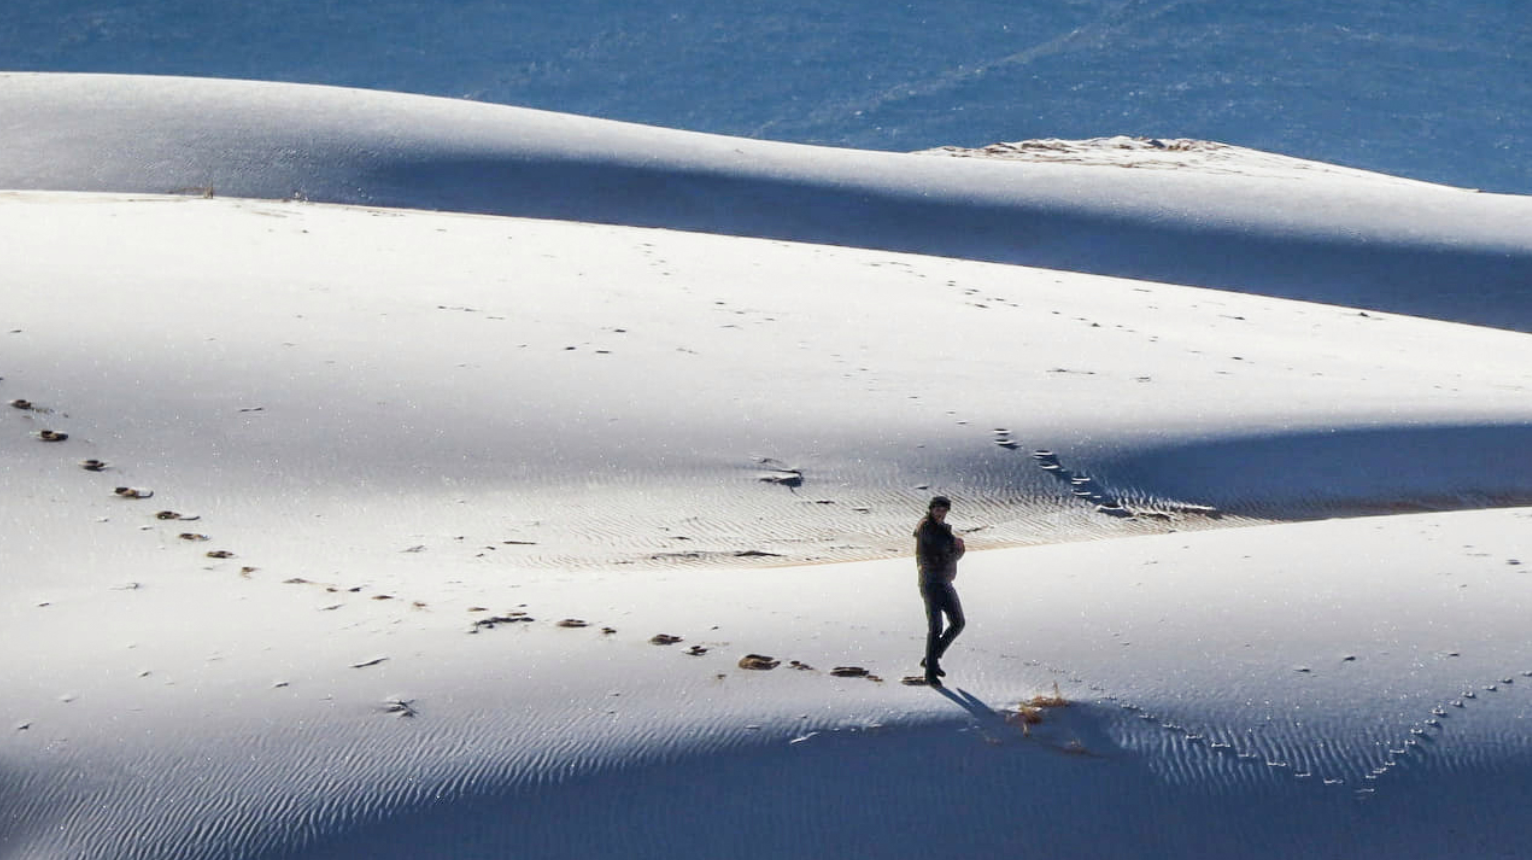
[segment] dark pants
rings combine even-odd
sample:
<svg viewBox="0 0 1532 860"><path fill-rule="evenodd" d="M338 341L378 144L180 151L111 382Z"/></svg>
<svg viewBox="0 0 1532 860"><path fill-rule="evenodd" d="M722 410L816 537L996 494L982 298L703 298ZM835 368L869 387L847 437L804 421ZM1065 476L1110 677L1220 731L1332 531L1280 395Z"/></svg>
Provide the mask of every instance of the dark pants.
<svg viewBox="0 0 1532 860"><path fill-rule="evenodd" d="M921 580L920 591L924 600L928 623L925 664L929 668L934 668L953 641L964 629L966 622L959 598L951 582L947 580ZM943 630L943 617L945 613L947 624Z"/></svg>

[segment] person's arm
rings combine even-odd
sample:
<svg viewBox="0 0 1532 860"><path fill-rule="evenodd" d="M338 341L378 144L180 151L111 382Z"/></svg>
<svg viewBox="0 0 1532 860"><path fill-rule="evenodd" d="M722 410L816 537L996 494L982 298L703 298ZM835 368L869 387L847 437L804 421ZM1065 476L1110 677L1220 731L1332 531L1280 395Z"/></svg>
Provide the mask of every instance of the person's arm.
<svg viewBox="0 0 1532 860"><path fill-rule="evenodd" d="M966 551L966 546L964 540L960 537L954 535L954 549L952 559L954 562L963 557Z"/></svg>
<svg viewBox="0 0 1532 860"><path fill-rule="evenodd" d="M928 525L922 525L916 533L917 541L917 560L923 565L935 567L939 567L944 554L939 535L936 530Z"/></svg>

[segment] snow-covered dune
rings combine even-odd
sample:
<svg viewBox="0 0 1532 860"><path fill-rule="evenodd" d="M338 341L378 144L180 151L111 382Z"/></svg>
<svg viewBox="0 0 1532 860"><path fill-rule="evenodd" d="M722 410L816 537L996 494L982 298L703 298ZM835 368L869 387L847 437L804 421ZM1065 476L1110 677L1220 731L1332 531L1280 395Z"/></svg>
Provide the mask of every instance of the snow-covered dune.
<svg viewBox="0 0 1532 860"><path fill-rule="evenodd" d="M993 261L1027 245L1006 230L965 238L963 225L1031 211L1069 242L1132 262L1108 226L1181 239L1141 246L1145 270L1213 260L1214 236L1241 236L1310 263L1330 302L1356 289L1385 307L1379 274L1425 248L1482 276L1526 258L1510 221L1528 202L1241 156L1249 170L1000 163L786 147L414 97L223 82L17 75L0 79L11 150L0 213L0 573L0 858L10 858L939 856L1410 857L1526 855L1519 826L1532 784L1527 509L1532 489L1532 342L1512 301L1493 327ZM971 550L958 581L971 621L949 657L946 691L899 683L918 669L924 622L908 555L913 522L934 492L949 494ZM1390 300L1451 321L1481 301L1422 273ZM919 204L951 216L935 234L978 260L899 253ZM1253 291L1269 260L1229 253L1214 268ZM624 181L582 188L570 177L592 170ZM294 191L364 206L275 200ZM1322 245L1362 267L1323 268ZM158 193L195 185L214 185L214 198ZM636 193L640 174L672 196Z"/></svg>
<svg viewBox="0 0 1532 860"><path fill-rule="evenodd" d="M536 563L642 564L760 552L778 564L905 554L910 515L935 490L962 497L980 547L1297 517L1527 501L1532 463L1518 453L1532 443L1532 344L1521 334L1251 296L1002 265L633 228L268 202L15 193L3 199L6 239L19 251L7 261L13 299L6 390L46 410L7 415L19 429L67 431L79 456L124 462L122 479L164 491L172 484L253 516L278 495L318 514L358 493L385 520L451 529L513 521ZM14 444L69 471L75 464L18 437ZM331 522L296 516L291 528L318 539Z"/></svg>
<svg viewBox="0 0 1532 860"><path fill-rule="evenodd" d="M1213 171L1134 170L1134 160L1082 165L1053 159L1028 164L828 149L673 131L507 107L414 96L281 84L122 76L11 74L0 77L1 188L169 193L209 189L221 195L383 205L659 227L885 249L1058 268L1323 301L1525 330L1532 326L1532 201L1389 180L1330 181L1312 169L1275 170L1265 154L1249 153L1249 170L1226 158Z"/></svg>
<svg viewBox="0 0 1532 860"><path fill-rule="evenodd" d="M1525 511L1280 526L977 554L959 579L975 623L951 656L948 694L898 684L920 648L906 567L883 563L773 571L769 578L678 571L656 579L615 573L563 582L452 565L453 586L420 571L394 602L282 582L285 564L240 579L230 569L202 571L190 551L165 550L139 590L52 593L53 606L32 609L27 641L46 642L11 679L6 717L22 707L31 727L6 739L6 856L197 857L583 857L617 850L639 858L851 854L877 857L1015 851L1107 857L1392 857L1519 855L1530 752L1524 731L1532 667L1518 632L1527 614ZM536 619L468 632L470 595ZM1057 683L1067 701L1024 732L1019 705ZM736 667L751 652L781 661L769 672ZM363 586L375 571L354 567L331 581ZM836 667L862 667L884 680L834 676ZM684 638L673 646L648 644L660 632ZM566 615L591 622L585 629L555 626Z"/></svg>

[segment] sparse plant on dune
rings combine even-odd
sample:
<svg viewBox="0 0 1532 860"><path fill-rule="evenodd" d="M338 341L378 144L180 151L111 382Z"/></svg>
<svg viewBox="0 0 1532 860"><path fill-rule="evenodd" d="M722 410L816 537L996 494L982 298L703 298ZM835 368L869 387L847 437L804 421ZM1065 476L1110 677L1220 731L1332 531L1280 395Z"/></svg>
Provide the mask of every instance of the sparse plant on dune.
<svg viewBox="0 0 1532 860"><path fill-rule="evenodd" d="M1051 696L1039 695L1033 697L1024 704L1039 709L1065 707L1070 703L1062 696L1056 681L1053 687L1053 693Z"/></svg>
<svg viewBox="0 0 1532 860"><path fill-rule="evenodd" d="M1064 707L1068 705L1068 701L1063 697L1056 682L1051 696L1039 694L1024 702L1018 704L1015 711L1006 715L1005 719L1009 723L1021 726L1024 735L1030 736L1030 727L1043 722L1043 714L1046 709Z"/></svg>
<svg viewBox="0 0 1532 860"><path fill-rule="evenodd" d="M1023 703L1017 707L1016 711L1006 715L1006 722L1020 725L1024 735L1030 735L1030 726L1041 723L1042 719L1041 709Z"/></svg>

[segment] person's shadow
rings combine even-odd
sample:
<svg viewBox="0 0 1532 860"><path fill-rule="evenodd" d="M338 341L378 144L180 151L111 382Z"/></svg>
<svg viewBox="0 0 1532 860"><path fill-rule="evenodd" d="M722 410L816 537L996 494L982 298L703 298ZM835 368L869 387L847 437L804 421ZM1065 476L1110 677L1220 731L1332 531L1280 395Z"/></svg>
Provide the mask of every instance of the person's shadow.
<svg viewBox="0 0 1532 860"><path fill-rule="evenodd" d="M931 687L940 694L953 702L982 722L997 723L1004 724L1004 717L969 692L960 688L954 691L944 686Z"/></svg>
<svg viewBox="0 0 1532 860"><path fill-rule="evenodd" d="M1085 723L1078 719L1059 723L1064 727L1064 734L1039 741L1043 746L1057 751L1094 759L1104 759L1122 750L1099 723L1093 725L1087 718ZM1002 729L1008 725L1005 714L996 711L964 689L954 691L944 687L931 687L936 691L962 708L974 718L981 727ZM1022 728L1023 735L1032 735L1024 724Z"/></svg>

